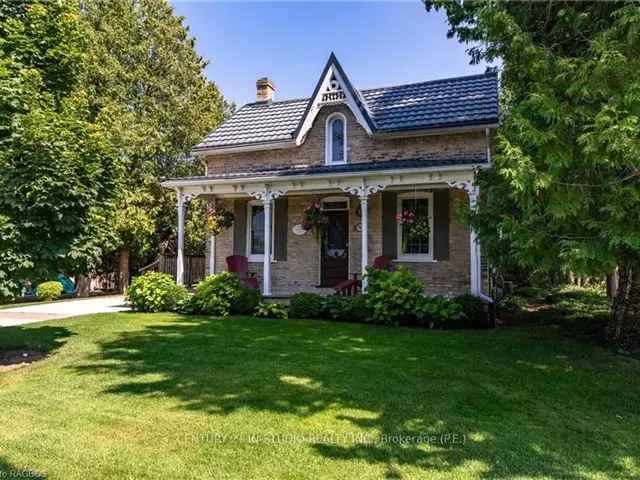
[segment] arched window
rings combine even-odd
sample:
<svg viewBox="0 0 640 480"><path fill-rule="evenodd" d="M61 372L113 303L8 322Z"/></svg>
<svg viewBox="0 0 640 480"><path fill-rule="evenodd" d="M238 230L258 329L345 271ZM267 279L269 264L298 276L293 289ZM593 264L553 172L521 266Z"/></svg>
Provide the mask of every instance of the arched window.
<svg viewBox="0 0 640 480"><path fill-rule="evenodd" d="M346 119L341 113L334 113L327 118L326 129L326 164L342 164L347 162L347 142Z"/></svg>

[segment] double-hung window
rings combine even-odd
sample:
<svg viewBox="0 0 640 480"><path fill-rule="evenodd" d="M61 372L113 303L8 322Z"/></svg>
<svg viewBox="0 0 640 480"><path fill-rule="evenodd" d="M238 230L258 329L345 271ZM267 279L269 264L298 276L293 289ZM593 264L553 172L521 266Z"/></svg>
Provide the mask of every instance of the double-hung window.
<svg viewBox="0 0 640 480"><path fill-rule="evenodd" d="M433 261L433 194L429 192L412 192L398 195L397 211L398 259L408 261Z"/></svg>
<svg viewBox="0 0 640 480"><path fill-rule="evenodd" d="M252 201L248 203L247 212L247 256L250 262L260 262L264 260L265 246L265 217L263 204L259 201ZM273 252L273 206L271 224L272 228L271 235L271 255Z"/></svg>

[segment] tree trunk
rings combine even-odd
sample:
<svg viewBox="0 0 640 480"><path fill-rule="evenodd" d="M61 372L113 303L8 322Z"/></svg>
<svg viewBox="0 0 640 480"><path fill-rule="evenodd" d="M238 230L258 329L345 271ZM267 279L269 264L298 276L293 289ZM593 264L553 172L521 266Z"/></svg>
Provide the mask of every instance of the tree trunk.
<svg viewBox="0 0 640 480"><path fill-rule="evenodd" d="M627 351L631 351L640 347L640 267L635 264L621 263L618 269L618 288L613 302L611 318L608 327L607 336L610 343L622 350Z"/></svg>
<svg viewBox="0 0 640 480"><path fill-rule="evenodd" d="M606 276L606 284L607 296L611 302L616 296L618 288L618 272L616 268L614 271Z"/></svg>
<svg viewBox="0 0 640 480"><path fill-rule="evenodd" d="M76 284L77 288L76 295L78 297L88 297L90 288L90 277L81 274L76 276Z"/></svg>
<svg viewBox="0 0 640 480"><path fill-rule="evenodd" d="M130 251L128 247L125 247L119 250L119 275L118 290L122 293L126 291L129 286L130 264Z"/></svg>

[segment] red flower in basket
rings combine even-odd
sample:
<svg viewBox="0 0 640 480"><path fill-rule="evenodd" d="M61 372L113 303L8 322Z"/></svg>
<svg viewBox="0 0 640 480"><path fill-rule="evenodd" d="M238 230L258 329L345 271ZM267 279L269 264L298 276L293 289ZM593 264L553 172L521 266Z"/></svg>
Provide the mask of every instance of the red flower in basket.
<svg viewBox="0 0 640 480"><path fill-rule="evenodd" d="M408 210L403 210L402 212L397 214L396 217L397 222L403 224L412 224L415 220L415 215L412 211Z"/></svg>

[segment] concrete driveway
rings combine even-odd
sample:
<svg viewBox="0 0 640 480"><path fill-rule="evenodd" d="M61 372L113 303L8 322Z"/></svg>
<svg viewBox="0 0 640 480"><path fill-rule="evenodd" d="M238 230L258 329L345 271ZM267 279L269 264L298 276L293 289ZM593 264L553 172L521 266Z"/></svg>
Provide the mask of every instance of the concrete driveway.
<svg viewBox="0 0 640 480"><path fill-rule="evenodd" d="M122 295L113 295L83 299L76 299L51 303L25 306L20 306L4 309L0 309L0 327L11 326L48 320L89 314L104 313L124 311L130 309L124 304L124 299Z"/></svg>

